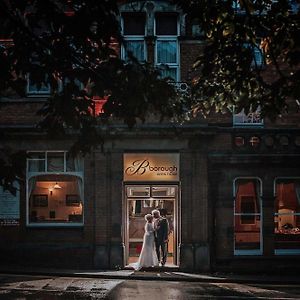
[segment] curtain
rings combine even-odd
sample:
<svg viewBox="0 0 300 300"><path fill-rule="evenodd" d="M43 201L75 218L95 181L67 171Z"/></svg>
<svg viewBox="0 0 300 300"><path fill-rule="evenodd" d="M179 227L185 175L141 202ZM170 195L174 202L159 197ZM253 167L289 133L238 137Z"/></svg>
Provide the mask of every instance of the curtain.
<svg viewBox="0 0 300 300"><path fill-rule="evenodd" d="M295 189L298 207L297 206L297 211L299 211L300 209L300 183L299 181L295 183Z"/></svg>
<svg viewBox="0 0 300 300"><path fill-rule="evenodd" d="M126 41L126 59L128 59L128 57L127 53L130 52L131 52L133 56L137 58L138 61L143 61L145 60L144 49L144 41Z"/></svg>
<svg viewBox="0 0 300 300"><path fill-rule="evenodd" d="M260 187L261 189L260 182L259 180L255 180L255 184L254 188L255 187L256 203L256 213L260 213L261 203L261 192Z"/></svg>
<svg viewBox="0 0 300 300"><path fill-rule="evenodd" d="M83 160L81 156L76 156L72 159L74 159L74 166L75 170L73 171L78 172L83 172Z"/></svg>
<svg viewBox="0 0 300 300"><path fill-rule="evenodd" d="M256 205L256 208L254 213L260 213L260 197L259 193L260 189L259 181L257 180L248 180L250 181L242 180L237 180L236 182L235 209L235 213L242 213L241 210L241 202L242 196L249 196L254 197Z"/></svg>
<svg viewBox="0 0 300 300"><path fill-rule="evenodd" d="M177 42L175 41L158 41L157 44L157 63L167 64L170 63L177 63Z"/></svg>
<svg viewBox="0 0 300 300"><path fill-rule="evenodd" d="M48 153L47 160L47 170L50 172L63 172L64 170L64 153L58 153L60 154L55 153L55 154Z"/></svg>
<svg viewBox="0 0 300 300"><path fill-rule="evenodd" d="M296 187L296 185L293 181L289 183L281 183L277 184L276 190L277 192L278 203L279 209L285 209L296 210L297 207L299 202L298 201L298 195Z"/></svg>
<svg viewBox="0 0 300 300"><path fill-rule="evenodd" d="M79 177L76 178L77 182L78 191L80 198L80 199L83 203L84 198L83 191L83 183L81 178Z"/></svg>
<svg viewBox="0 0 300 300"><path fill-rule="evenodd" d="M162 78L172 78L172 80L177 81L177 68L160 68Z"/></svg>
<svg viewBox="0 0 300 300"><path fill-rule="evenodd" d="M29 179L28 182L28 199L30 199L31 195L34 190L36 186L36 177L33 177Z"/></svg>

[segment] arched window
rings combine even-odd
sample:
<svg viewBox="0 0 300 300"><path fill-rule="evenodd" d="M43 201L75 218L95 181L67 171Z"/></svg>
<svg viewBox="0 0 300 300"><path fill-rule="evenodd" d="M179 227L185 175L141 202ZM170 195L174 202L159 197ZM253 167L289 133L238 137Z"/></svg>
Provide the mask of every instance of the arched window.
<svg viewBox="0 0 300 300"><path fill-rule="evenodd" d="M261 203L261 193L262 195L261 181L256 178L238 178L234 180L234 253L238 255L239 254L245 255L262 254L261 223L261 212L262 208Z"/></svg>

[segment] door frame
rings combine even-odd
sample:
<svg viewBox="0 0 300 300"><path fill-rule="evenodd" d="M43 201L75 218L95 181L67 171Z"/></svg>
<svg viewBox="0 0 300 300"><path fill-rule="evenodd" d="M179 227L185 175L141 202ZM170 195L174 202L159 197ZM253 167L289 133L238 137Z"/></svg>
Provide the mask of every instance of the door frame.
<svg viewBox="0 0 300 300"><path fill-rule="evenodd" d="M126 192L126 188L129 186L176 186L176 191L174 203L174 238L175 242L174 253L174 264L179 267L179 248L181 241L181 187L180 182L123 182L122 195L123 193L123 205L122 224L122 228L123 242L125 247L124 256L123 261L124 259L124 266L128 265L129 253L129 221L128 204Z"/></svg>

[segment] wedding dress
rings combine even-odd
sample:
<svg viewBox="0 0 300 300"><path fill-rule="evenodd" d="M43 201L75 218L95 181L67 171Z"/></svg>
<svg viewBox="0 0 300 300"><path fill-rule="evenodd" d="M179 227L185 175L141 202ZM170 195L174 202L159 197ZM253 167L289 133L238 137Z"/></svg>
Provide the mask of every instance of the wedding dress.
<svg viewBox="0 0 300 300"><path fill-rule="evenodd" d="M143 267L147 267L158 266L158 262L157 255L155 251L154 234L154 228L152 223L147 222L145 225L145 231L143 241L142 249L137 263L133 264L134 269L139 270Z"/></svg>

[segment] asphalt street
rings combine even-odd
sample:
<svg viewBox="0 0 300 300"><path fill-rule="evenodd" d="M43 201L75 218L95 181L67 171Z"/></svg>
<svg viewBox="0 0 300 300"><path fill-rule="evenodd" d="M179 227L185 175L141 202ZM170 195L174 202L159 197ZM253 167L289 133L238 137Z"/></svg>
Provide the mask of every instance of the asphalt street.
<svg viewBox="0 0 300 300"><path fill-rule="evenodd" d="M0 300L63 300L70 299L75 300L80 299L98 299L123 300L130 299L153 300L177 299L175 300L198 299L300 299L300 285L279 284L257 284L214 282L215 283L205 282L167 281L154 280L108 279L69 277L51 276L34 276L14 275L0 274Z"/></svg>

